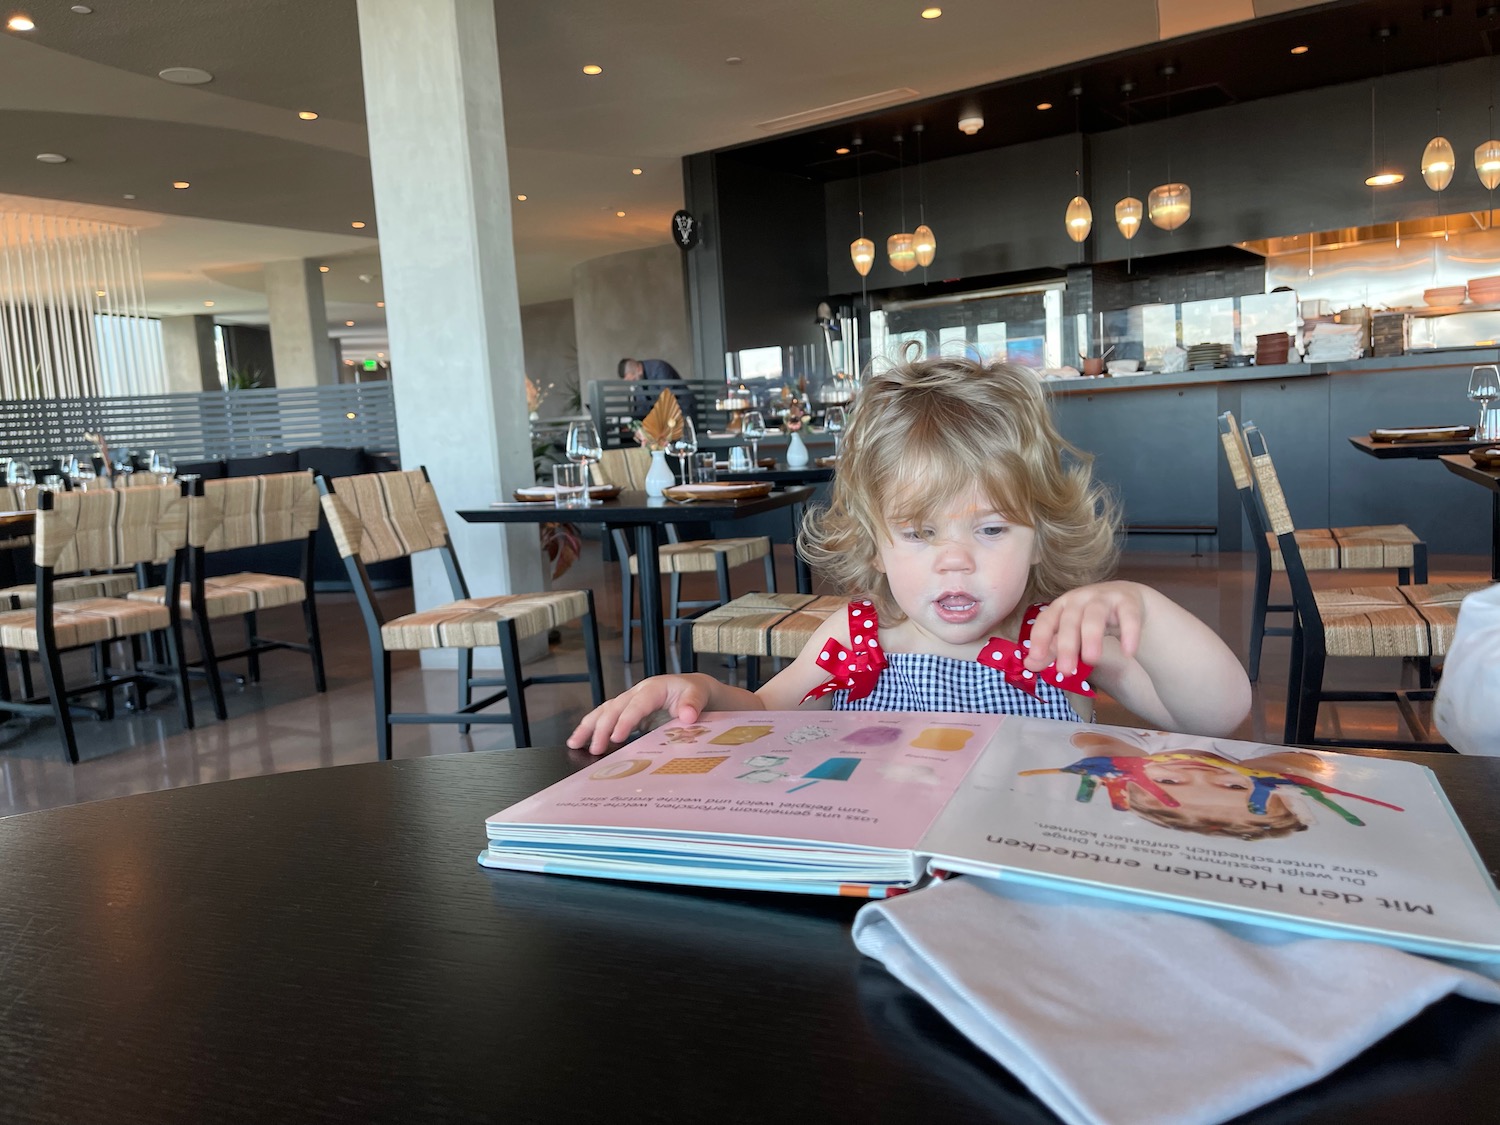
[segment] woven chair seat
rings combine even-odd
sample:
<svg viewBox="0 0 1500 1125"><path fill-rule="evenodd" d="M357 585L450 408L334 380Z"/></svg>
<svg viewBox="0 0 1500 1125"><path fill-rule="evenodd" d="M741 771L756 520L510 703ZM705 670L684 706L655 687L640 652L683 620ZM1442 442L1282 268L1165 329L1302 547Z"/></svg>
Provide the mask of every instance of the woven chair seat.
<svg viewBox="0 0 1500 1125"><path fill-rule="evenodd" d="M1354 656L1428 657L1445 655L1452 640L1459 604L1465 595L1487 587L1485 583L1370 587L1314 591L1323 625L1328 656Z"/></svg>
<svg viewBox="0 0 1500 1125"><path fill-rule="evenodd" d="M300 603L306 599L306 590L302 580L293 577L248 572L204 580L204 597L208 618L215 619ZM164 587L158 586L128 593L127 598L164 605L165 594ZM179 602L182 614L190 618L192 611L189 586L182 583L179 588Z"/></svg>
<svg viewBox="0 0 1500 1125"><path fill-rule="evenodd" d="M57 648L64 649L97 643L168 628L170 624L167 610L163 607L117 598L101 598L71 602L54 610L53 622ZM40 648L35 610L18 610L0 614L0 648L38 652Z"/></svg>
<svg viewBox="0 0 1500 1125"><path fill-rule="evenodd" d="M724 556L727 565L732 568L766 557L771 551L770 539L766 536L702 540L660 545L658 553L661 573L711 573L717 570L719 556ZM639 574L638 560L633 554L630 558L631 574Z"/></svg>
<svg viewBox="0 0 1500 1125"><path fill-rule="evenodd" d="M1344 569L1389 569L1414 567L1414 551L1421 542L1412 530L1404 525L1378 525L1315 529L1297 529L1294 534L1306 569L1321 571ZM1271 552L1271 566L1281 572L1286 566L1273 533L1267 531L1266 536Z"/></svg>
<svg viewBox="0 0 1500 1125"><path fill-rule="evenodd" d="M546 633L553 628L582 617L589 611L587 595L583 591L570 590L541 593L464 599L392 619L381 626L382 642L387 650L415 650L437 648L471 648L501 645L500 623L510 621L519 639Z"/></svg>
<svg viewBox="0 0 1500 1125"><path fill-rule="evenodd" d="M54 579L53 585L55 600L60 603L95 598L112 598L128 594L136 587L134 574L118 573L101 573L90 575L80 575ZM23 584L0 589L0 603L11 596L18 599L16 604L21 608L35 607L36 601L36 588L34 584Z"/></svg>
<svg viewBox="0 0 1500 1125"><path fill-rule="evenodd" d="M825 620L848 604L847 598L796 594L749 593L697 617L693 622L692 645L695 653L755 657L796 657Z"/></svg>

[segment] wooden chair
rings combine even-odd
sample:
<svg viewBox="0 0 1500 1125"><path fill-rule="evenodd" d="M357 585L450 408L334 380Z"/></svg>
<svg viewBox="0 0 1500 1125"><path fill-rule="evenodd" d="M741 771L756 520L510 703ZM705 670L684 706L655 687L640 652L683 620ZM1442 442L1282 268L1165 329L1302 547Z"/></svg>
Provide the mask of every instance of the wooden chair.
<svg viewBox="0 0 1500 1125"><path fill-rule="evenodd" d="M1305 570L1313 571L1368 569L1395 569L1399 585L1427 582L1427 545L1406 525L1381 525L1297 530L1296 535ZM1255 491L1254 479L1246 462L1238 472L1231 451L1233 441L1244 451L1241 429L1231 411L1220 415L1221 440L1250 530L1256 566L1247 666L1250 681L1257 681L1264 636L1292 636L1292 626L1267 626L1269 613L1292 613L1292 603L1268 603L1272 572L1286 570L1274 533L1267 527ZM1274 478L1275 470L1267 454L1267 470Z"/></svg>
<svg viewBox="0 0 1500 1125"><path fill-rule="evenodd" d="M746 663L746 687L753 691L761 684L760 663L762 658L794 659L828 616L848 604L848 598L797 594L748 593L691 618L684 632L680 660L683 671L696 671L698 655L709 654L742 657Z"/></svg>
<svg viewBox="0 0 1500 1125"><path fill-rule="evenodd" d="M0 649L37 653L47 689L46 696L12 698L7 676L0 675L0 711L29 715L53 715L69 762L79 761L70 699L99 692L102 702L100 717L113 717L114 693L124 686L140 690L147 681L164 678L133 667L125 675L115 674L98 656L111 641L165 631L174 667L171 679L177 689L184 726L193 727L193 715L182 656L180 615L176 606L162 606L111 597L80 597L61 603L57 589L57 575L86 571L107 571L142 563L165 564L169 583L178 577L187 530L187 504L183 485L112 491L40 493L34 548L34 606L0 613ZM60 655L65 651L93 646L96 653L96 681L69 687L64 681Z"/></svg>
<svg viewBox="0 0 1500 1125"><path fill-rule="evenodd" d="M731 602L730 570L762 558L767 591L776 591L774 556L770 538L761 536L681 541L676 524L667 524L668 542L659 549L660 570L670 575L668 622L675 629L683 620L683 610L709 608ZM632 614L634 582L638 574L638 561L629 548L629 540L621 528L609 529L620 566L622 593L622 655L625 663L631 663L633 653L631 630L641 623ZM642 448L605 450L596 472L602 482L630 489L643 489L651 455ZM683 573L715 573L718 599L683 601L680 594ZM685 518L691 519L690 509L684 509Z"/></svg>
<svg viewBox="0 0 1500 1125"><path fill-rule="evenodd" d="M285 648L309 655L316 692L327 691L313 583L314 544L319 520L319 493L310 471L193 481L189 502L188 543L188 582L179 587L180 610L192 621L201 658L192 665L206 676L216 716L222 721L228 717L219 668L221 662L245 658L248 682L260 681L260 655ZM299 576L243 571L220 577L205 576L208 553L293 541L300 545ZM260 636L257 616L260 611L301 604L306 637L302 642ZM217 653L211 630L212 621L235 616L243 617L246 647L227 653ZM157 586L128 593L129 599L163 604L167 586Z"/></svg>
<svg viewBox="0 0 1500 1125"><path fill-rule="evenodd" d="M373 660L379 755L390 759L391 724L457 724L463 734L472 723L511 723L518 748L531 744L523 689L533 683L589 682L595 707L605 700L592 592L572 590L473 598L462 575L435 492L424 469L318 480L322 506L355 591L367 631ZM435 550L442 559L455 601L388 620L374 594L365 568L368 563ZM450 713L396 713L391 710L391 652L447 648L458 649L458 708ZM519 641L580 619L588 667L587 673L522 677ZM473 676L473 648L499 647L505 672L502 679ZM510 714L478 713L508 696ZM500 686L504 688L476 702L472 688Z"/></svg>
<svg viewBox="0 0 1500 1125"><path fill-rule="evenodd" d="M1243 429L1244 446L1227 440L1224 445L1231 458L1248 453L1262 515L1278 543L1292 592L1294 618L1284 741L1290 745L1359 746L1410 749L1444 749L1446 744L1424 740L1398 740L1318 738L1316 733L1319 705L1324 701L1394 701L1413 735L1425 729L1411 702L1433 699L1431 659L1445 654L1451 642L1461 598L1488 584L1418 584L1313 590L1302 556L1302 548L1262 436L1252 423ZM1411 657L1419 662L1419 687L1386 691L1328 691L1323 686L1327 657ZM1221 433L1234 438L1227 422L1221 421ZM1235 474L1238 485L1244 465Z"/></svg>

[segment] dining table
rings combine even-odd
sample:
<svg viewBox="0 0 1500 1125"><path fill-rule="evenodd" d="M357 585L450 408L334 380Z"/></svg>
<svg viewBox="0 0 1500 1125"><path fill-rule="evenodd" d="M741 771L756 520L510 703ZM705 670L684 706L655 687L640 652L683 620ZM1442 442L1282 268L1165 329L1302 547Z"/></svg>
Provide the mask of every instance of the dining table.
<svg viewBox="0 0 1500 1125"><path fill-rule="evenodd" d="M1488 443L1471 439L1419 441L1377 441L1366 435L1356 435L1348 438L1350 444L1363 453L1380 460L1405 459L1417 459L1430 460L1449 455L1466 453L1471 449Z"/></svg>
<svg viewBox="0 0 1500 1125"><path fill-rule="evenodd" d="M856 950L849 932L859 901L832 896L693 889L481 869L485 818L590 763L583 752L547 747L354 764L188 786L0 818L0 1070L7 1076L3 1119L24 1125L294 1121L302 1123L753 1123L1035 1125L1056 1121L1017 1078L971 1044L922 999ZM1324 1079L1235 1120L1237 1125L1365 1125L1375 1121L1494 1125L1500 1054L1500 1007L1448 996ZM1500 864L1500 760L1410 753L1435 771L1492 877ZM1164 1043L1161 1081L1175 1081L1169 1047Z"/></svg>
<svg viewBox="0 0 1500 1125"><path fill-rule="evenodd" d="M794 539L804 509L815 490L807 486L786 486L756 497L700 499L685 503L661 497L651 497L638 490L625 490L610 499L598 500L586 506L560 506L554 500L497 502L484 509L461 509L456 514L468 523L584 523L617 526L633 534L639 571L643 670L647 676L663 674L668 668L660 578L659 537L667 524L687 522L731 522L783 509L789 513ZM812 593L811 571L793 546L798 592Z"/></svg>
<svg viewBox="0 0 1500 1125"><path fill-rule="evenodd" d="M1465 453L1444 455L1438 458L1445 468L1456 475L1488 489L1491 493L1491 578L1500 582L1500 468L1481 466Z"/></svg>

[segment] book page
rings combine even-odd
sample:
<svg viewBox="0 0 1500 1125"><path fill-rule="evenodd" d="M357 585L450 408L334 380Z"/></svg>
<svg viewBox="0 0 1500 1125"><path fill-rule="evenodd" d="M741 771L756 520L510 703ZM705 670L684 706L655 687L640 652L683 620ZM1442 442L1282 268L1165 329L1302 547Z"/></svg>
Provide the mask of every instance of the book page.
<svg viewBox="0 0 1500 1125"><path fill-rule="evenodd" d="M1420 950L1423 942L1462 943L1500 955L1500 903L1485 871L1430 771L1410 762L1099 726L1079 726L1032 719L1010 719L920 848L941 868L1018 878L1223 917L1285 925L1311 932L1360 931Z"/></svg>
<svg viewBox="0 0 1500 1125"><path fill-rule="evenodd" d="M549 825L625 829L666 837L686 834L786 840L911 850L958 787L1002 722L1000 715L864 712L713 712L691 725L675 721L582 768L577 774L487 819L491 839L510 825Z"/></svg>

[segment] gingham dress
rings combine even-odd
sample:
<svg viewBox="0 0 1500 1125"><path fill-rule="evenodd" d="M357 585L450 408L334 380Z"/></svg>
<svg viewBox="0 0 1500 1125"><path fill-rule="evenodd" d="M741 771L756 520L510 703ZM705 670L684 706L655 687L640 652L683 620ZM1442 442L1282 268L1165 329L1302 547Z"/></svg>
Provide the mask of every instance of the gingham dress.
<svg viewBox="0 0 1500 1125"><path fill-rule="evenodd" d="M832 693L833 710L984 712L1083 722L1063 691L1044 682L1037 685L1037 697L1009 684L1001 671L979 663L931 654L885 652L887 664L871 694L850 702L846 689Z"/></svg>

